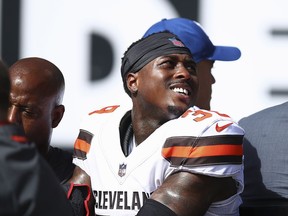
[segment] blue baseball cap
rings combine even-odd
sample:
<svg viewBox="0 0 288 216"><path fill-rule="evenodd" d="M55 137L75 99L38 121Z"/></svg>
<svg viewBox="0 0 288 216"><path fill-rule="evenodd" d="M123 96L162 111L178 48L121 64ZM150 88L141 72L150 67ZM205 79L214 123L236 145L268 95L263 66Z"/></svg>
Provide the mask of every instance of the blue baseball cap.
<svg viewBox="0 0 288 216"><path fill-rule="evenodd" d="M225 46L215 46L211 41L199 23L195 21L184 18L172 18L170 19L163 19L159 22L156 23L149 28L146 32L143 37L146 37L151 34L159 32L168 31L178 36L181 41L188 47L192 54L194 59L197 63L203 60L212 60L229 61L233 61L239 59L241 55L241 51L237 47Z"/></svg>

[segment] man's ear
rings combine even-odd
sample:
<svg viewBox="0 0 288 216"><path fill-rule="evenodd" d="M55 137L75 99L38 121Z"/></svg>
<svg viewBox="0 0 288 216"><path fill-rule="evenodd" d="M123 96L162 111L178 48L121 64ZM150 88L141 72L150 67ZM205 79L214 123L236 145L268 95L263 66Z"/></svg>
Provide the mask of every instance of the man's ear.
<svg viewBox="0 0 288 216"><path fill-rule="evenodd" d="M133 95L137 93L138 89L138 85L137 81L138 75L137 73L129 73L127 76L127 87L131 93L131 95Z"/></svg>
<svg viewBox="0 0 288 216"><path fill-rule="evenodd" d="M57 127L61 120L62 120L65 110L65 109L64 105L58 105L54 107L52 114L52 128L53 128Z"/></svg>

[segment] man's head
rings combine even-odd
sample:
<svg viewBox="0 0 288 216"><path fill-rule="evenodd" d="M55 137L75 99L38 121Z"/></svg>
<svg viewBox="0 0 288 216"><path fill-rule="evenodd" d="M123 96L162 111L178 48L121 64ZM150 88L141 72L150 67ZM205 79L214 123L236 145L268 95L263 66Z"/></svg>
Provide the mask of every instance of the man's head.
<svg viewBox="0 0 288 216"><path fill-rule="evenodd" d="M210 103L212 92L212 85L216 82L211 72L213 65L216 60L223 61L232 61L236 60L240 58L241 54L240 50L236 47L226 46L217 46L212 43L208 36L198 22L184 18L173 18L171 19L164 19L152 25L146 32L143 37L146 37L156 32L169 31L178 36L181 41L189 48L197 65L199 85L198 96L196 101L196 105L201 108L206 109L210 109Z"/></svg>
<svg viewBox="0 0 288 216"><path fill-rule="evenodd" d="M63 116L65 109L62 102L65 86L64 78L61 72L53 63L41 58L32 57L30 58L24 58L19 60L9 68L9 75L11 83L10 100L10 106L8 114L8 120L11 122L16 123L22 126L29 141L34 142L40 153L45 156L49 148L53 128L57 127Z"/></svg>
<svg viewBox="0 0 288 216"><path fill-rule="evenodd" d="M162 123L173 118L178 117L190 107L194 104L197 93L198 83L196 71L196 64L191 55L189 50L175 35L168 32L164 32L151 35L132 44L125 53L122 62L121 70L125 91L131 96L134 110L141 110L142 115L151 117L152 116L163 121Z"/></svg>
<svg viewBox="0 0 288 216"><path fill-rule="evenodd" d="M9 105L9 99L10 83L8 73L8 69L4 62L0 60L0 121L5 121L7 116L7 112Z"/></svg>

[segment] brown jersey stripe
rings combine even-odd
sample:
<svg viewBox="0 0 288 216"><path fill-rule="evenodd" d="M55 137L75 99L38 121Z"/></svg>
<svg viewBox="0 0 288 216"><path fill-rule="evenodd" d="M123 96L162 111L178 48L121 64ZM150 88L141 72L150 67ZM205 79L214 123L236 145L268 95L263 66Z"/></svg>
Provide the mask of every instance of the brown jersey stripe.
<svg viewBox="0 0 288 216"><path fill-rule="evenodd" d="M202 138L194 137L174 137L167 139L162 150L162 156L169 161L174 165L184 165L186 164L190 166L195 162L197 164L215 164L238 163L242 162L243 149L242 145L243 135L221 135L223 136L201 137Z"/></svg>
<svg viewBox="0 0 288 216"><path fill-rule="evenodd" d="M93 134L91 132L81 129L80 130L80 131L78 135L77 139L80 139L85 141L89 144L91 144L91 141L93 137Z"/></svg>
<svg viewBox="0 0 288 216"><path fill-rule="evenodd" d="M219 143L224 144L242 145L243 139L243 135L233 135L228 135L213 136L205 137L201 137L187 136L171 137L167 139L164 145L165 149L166 147L183 146L207 146L218 145Z"/></svg>
<svg viewBox="0 0 288 216"><path fill-rule="evenodd" d="M85 159L87 159L86 154L86 152L84 152L78 149L74 149L74 153L73 157L75 157L82 160Z"/></svg>

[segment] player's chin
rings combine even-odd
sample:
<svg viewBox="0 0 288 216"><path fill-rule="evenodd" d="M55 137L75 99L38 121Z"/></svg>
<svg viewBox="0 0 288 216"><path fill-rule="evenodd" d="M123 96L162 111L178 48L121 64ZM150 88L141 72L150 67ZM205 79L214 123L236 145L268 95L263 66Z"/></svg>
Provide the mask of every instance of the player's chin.
<svg viewBox="0 0 288 216"><path fill-rule="evenodd" d="M178 105L174 104L175 105L170 105L169 104L168 109L171 119L180 117L190 106L188 105L182 104L181 107L178 103Z"/></svg>
<svg viewBox="0 0 288 216"><path fill-rule="evenodd" d="M189 98L185 97L187 98L180 98L182 99L177 101L177 105L181 111L182 109L184 113L188 108L189 108L194 105L196 100L190 97Z"/></svg>
<svg viewBox="0 0 288 216"><path fill-rule="evenodd" d="M170 98L169 102L168 103L168 110L170 114L174 116L174 118L178 118L179 117L189 108L194 105L195 101L195 100L190 97L186 96L185 96L178 94L177 97Z"/></svg>

